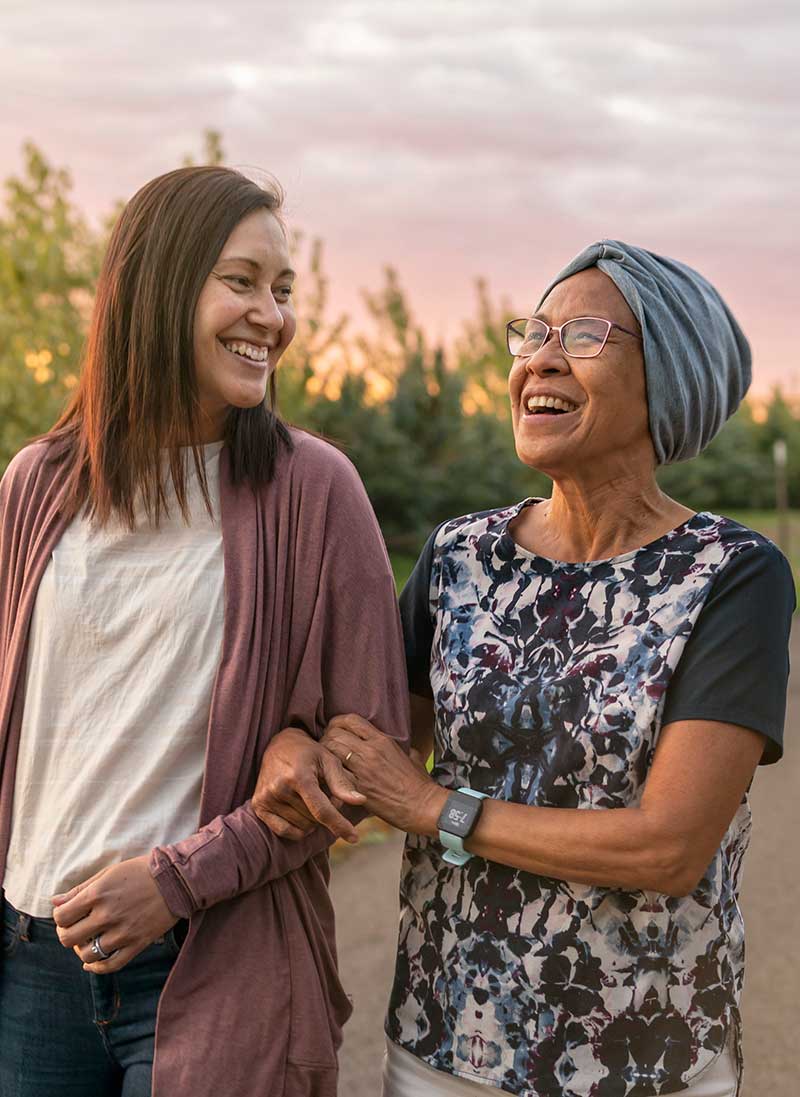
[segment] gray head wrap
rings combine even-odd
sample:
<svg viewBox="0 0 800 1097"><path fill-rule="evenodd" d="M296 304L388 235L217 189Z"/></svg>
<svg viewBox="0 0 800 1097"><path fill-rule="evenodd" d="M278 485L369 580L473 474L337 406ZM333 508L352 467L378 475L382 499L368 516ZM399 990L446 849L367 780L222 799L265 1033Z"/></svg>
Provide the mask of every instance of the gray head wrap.
<svg viewBox="0 0 800 1097"><path fill-rule="evenodd" d="M546 289L539 306L556 284L589 267L596 266L613 280L638 320L642 331L650 430L658 463L663 464L689 459L700 453L737 409L751 381L751 357L749 344L735 319L715 288L693 269L677 261L615 240L604 240L587 247L567 265Z"/></svg>

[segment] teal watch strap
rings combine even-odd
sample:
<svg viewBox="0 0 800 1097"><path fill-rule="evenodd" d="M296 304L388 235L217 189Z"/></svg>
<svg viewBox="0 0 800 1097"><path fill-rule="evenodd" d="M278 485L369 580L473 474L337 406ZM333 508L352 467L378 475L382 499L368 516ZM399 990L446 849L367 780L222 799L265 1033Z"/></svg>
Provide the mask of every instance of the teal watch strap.
<svg viewBox="0 0 800 1097"><path fill-rule="evenodd" d="M447 848L442 860L450 864L462 866L474 855L464 848L463 839L459 836L440 829L439 834L440 843ZM466 787L458 788L458 792L480 800L486 799L488 795Z"/></svg>

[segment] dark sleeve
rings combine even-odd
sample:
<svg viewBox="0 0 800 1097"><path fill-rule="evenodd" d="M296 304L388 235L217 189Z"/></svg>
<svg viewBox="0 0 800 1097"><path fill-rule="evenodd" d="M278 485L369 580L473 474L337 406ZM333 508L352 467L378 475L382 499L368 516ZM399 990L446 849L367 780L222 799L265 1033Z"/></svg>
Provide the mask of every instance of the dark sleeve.
<svg viewBox="0 0 800 1097"><path fill-rule="evenodd" d="M796 604L792 572L784 556L772 544L761 544L740 553L720 571L687 642L666 694L663 724L684 720L711 720L747 727L768 737L760 763L767 764L780 760L783 750L783 734L789 666L788 644L792 614Z"/></svg>
<svg viewBox="0 0 800 1097"><path fill-rule="evenodd" d="M435 539L440 525L430 535L402 591L399 599L409 688L410 692L419 696L432 697L430 681L430 663L435 624L430 612L430 588Z"/></svg>

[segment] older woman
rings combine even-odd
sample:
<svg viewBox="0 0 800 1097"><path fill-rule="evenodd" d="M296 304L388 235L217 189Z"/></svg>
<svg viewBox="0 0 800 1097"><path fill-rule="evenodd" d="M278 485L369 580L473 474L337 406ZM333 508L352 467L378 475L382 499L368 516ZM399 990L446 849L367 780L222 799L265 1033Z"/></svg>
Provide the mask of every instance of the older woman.
<svg viewBox="0 0 800 1097"><path fill-rule="evenodd" d="M757 765L780 757L794 586L787 563L771 542L727 518L691 511L659 490L656 467L697 455L737 407L750 381L747 341L719 295L698 273L676 262L612 240L588 247L551 282L534 316L509 324L510 392L518 456L553 479L552 496L448 521L432 533L401 599L418 754L436 753L432 775L364 720L351 715L333 720L323 741L353 778L369 809L409 833L403 868L398 958L387 1023L384 1097L478 1093L477 1084L528 1097L634 1097L683 1091L698 1097L733 1097L741 1077L739 1001L743 978L744 932L736 895L751 822L746 794ZM312 824L303 800L319 746L289 730L265 754L257 800L276 828L296 838Z"/></svg>

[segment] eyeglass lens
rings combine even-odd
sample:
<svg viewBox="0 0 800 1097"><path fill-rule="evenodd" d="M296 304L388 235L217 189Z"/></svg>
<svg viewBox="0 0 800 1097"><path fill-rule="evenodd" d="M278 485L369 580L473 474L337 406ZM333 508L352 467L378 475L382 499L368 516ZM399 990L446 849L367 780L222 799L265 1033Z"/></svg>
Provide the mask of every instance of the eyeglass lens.
<svg viewBox="0 0 800 1097"><path fill-rule="evenodd" d="M569 356L587 358L598 355L605 344L610 328L608 322L599 318L578 318L569 321L561 327L561 339L562 347ZM508 340L510 352L514 355L533 355L544 343L548 334L548 327L544 322L531 318L524 323L512 324L509 329Z"/></svg>

